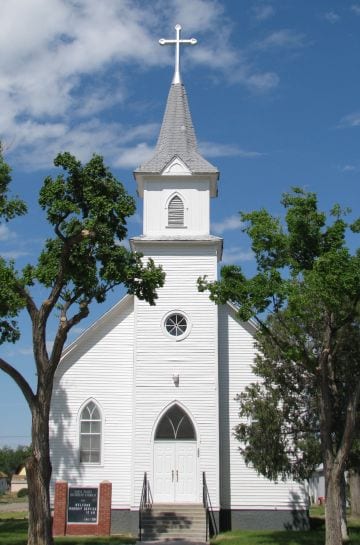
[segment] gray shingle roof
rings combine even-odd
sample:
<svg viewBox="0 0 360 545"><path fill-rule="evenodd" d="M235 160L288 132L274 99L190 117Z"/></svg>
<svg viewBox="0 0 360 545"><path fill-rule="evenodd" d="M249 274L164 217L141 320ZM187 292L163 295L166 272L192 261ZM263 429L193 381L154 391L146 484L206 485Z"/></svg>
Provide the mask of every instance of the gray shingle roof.
<svg viewBox="0 0 360 545"><path fill-rule="evenodd" d="M202 157L198 152L196 138L190 112L185 88L182 83L171 84L164 116L159 136L154 155L151 159L142 164L139 168L135 170L135 173L161 173L174 157L179 157L187 166L193 174L197 174L218 173L218 169Z"/></svg>

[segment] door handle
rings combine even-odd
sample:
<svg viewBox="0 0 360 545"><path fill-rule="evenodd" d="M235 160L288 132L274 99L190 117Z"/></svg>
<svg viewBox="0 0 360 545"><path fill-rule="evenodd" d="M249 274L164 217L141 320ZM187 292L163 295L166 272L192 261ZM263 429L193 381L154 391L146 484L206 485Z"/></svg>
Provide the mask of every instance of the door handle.
<svg viewBox="0 0 360 545"><path fill-rule="evenodd" d="M174 470L172 470L172 482L174 482Z"/></svg>
<svg viewBox="0 0 360 545"><path fill-rule="evenodd" d="M176 470L176 475L177 481L178 483L178 470Z"/></svg>

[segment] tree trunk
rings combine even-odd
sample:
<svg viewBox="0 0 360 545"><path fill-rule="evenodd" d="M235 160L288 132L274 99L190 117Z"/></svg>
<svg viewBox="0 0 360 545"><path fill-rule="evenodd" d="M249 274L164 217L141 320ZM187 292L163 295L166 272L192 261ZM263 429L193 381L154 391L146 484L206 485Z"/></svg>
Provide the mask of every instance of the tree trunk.
<svg viewBox="0 0 360 545"><path fill-rule="evenodd" d="M349 473L350 498L351 504L351 515L354 517L360 517L360 474L352 469Z"/></svg>
<svg viewBox="0 0 360 545"><path fill-rule="evenodd" d="M325 471L325 486L326 496L325 519L326 523L325 534L326 538L325 541L325 545L342 545L341 516L341 476L338 471L335 471L333 467L329 471Z"/></svg>
<svg viewBox="0 0 360 545"><path fill-rule="evenodd" d="M346 504L346 484L345 475L343 472L341 479L341 525L342 539L343 543L347 543L349 540L347 521Z"/></svg>
<svg viewBox="0 0 360 545"><path fill-rule="evenodd" d="M32 408L32 453L26 465L29 495L29 516L28 545L53 545L52 530L52 523L50 505L49 489L51 476L51 465L49 449L49 409L47 401L41 404L36 402Z"/></svg>

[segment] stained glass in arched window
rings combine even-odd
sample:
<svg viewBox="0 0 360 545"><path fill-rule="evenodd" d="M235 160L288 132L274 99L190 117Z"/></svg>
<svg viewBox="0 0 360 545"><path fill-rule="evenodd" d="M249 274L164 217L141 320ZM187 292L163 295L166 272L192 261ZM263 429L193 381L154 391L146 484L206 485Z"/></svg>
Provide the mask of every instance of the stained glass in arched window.
<svg viewBox="0 0 360 545"><path fill-rule="evenodd" d="M156 429L155 440L196 440L196 433L192 421L182 408L176 404L171 406L161 419Z"/></svg>

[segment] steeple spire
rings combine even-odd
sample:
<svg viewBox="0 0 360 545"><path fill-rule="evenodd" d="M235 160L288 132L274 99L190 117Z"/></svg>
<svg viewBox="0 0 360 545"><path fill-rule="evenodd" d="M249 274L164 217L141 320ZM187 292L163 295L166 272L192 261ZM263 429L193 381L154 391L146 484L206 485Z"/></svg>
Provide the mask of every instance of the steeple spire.
<svg viewBox="0 0 360 545"><path fill-rule="evenodd" d="M180 45L196 45L198 41L194 38L188 39L180 39L180 34L182 28L180 24L176 24L175 28L176 32L176 39L165 39L163 38L159 40L160 45L175 45L175 70L173 79L172 83L174 84L181 83L180 68Z"/></svg>
<svg viewBox="0 0 360 545"><path fill-rule="evenodd" d="M180 34L181 26L176 24L176 40L168 40L162 39L158 41L162 45L176 45L175 60L175 73L168 97L164 116L154 155L135 170L134 175L141 174L162 174L166 168L175 158L179 158L185 165L191 174L211 174L217 181L218 175L218 169L201 156L198 150L195 132L192 121L185 88L181 82L180 73L180 45L184 44L193 45L198 42L194 38L187 40L180 39Z"/></svg>

